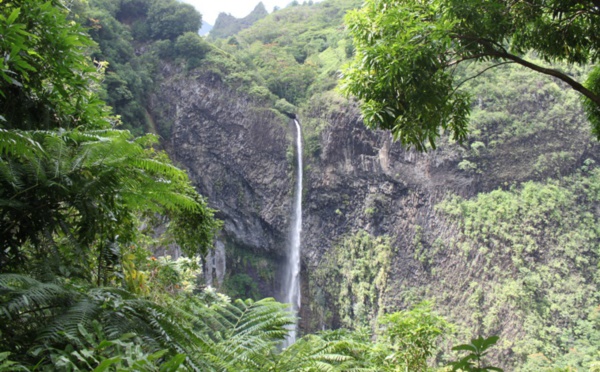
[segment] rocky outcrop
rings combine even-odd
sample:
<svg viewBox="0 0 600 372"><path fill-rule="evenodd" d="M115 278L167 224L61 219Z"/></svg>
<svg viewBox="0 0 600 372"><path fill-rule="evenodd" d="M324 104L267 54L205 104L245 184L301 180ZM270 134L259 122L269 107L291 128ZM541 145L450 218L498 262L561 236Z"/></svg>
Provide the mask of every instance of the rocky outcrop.
<svg viewBox="0 0 600 372"><path fill-rule="evenodd" d="M219 75L208 73L191 78L173 72L164 79L158 96L154 98L154 106L170 107L159 114L172 118L171 152L174 159L188 170L191 178L201 194L207 197L211 206L219 211L217 216L225 222L223 232L229 241L252 250L261 251L277 256L282 254L281 246L285 244L292 186L286 154L290 141L287 118L238 93L224 84Z"/></svg>

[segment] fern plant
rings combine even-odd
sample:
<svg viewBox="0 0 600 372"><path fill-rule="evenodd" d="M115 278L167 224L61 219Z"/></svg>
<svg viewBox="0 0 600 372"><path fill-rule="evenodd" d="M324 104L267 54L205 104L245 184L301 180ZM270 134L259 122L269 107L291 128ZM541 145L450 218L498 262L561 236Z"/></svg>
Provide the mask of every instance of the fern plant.
<svg viewBox="0 0 600 372"><path fill-rule="evenodd" d="M24 366L18 363L9 360L10 353L8 352L0 352L0 372L11 372L28 371L28 369Z"/></svg>
<svg viewBox="0 0 600 372"><path fill-rule="evenodd" d="M115 340L107 340L99 323L95 321L92 324L93 328L90 332L80 324L79 328L80 338L71 338L71 343L63 350L52 349L50 356L53 365L48 366L48 370L58 369L72 371L98 371L111 370L124 371L167 372L184 371L188 369L183 366L185 359L185 354L179 354L165 359L168 350L164 349L153 353L146 352L140 341L135 334L125 334Z"/></svg>
<svg viewBox="0 0 600 372"><path fill-rule="evenodd" d="M0 148L4 142L21 142L18 147L5 146L6 155L1 156L0 181L0 243L7 248L0 253L0 270L19 266L25 256L24 245L28 241L34 249L33 256L64 267L68 266L71 272L84 276L89 272L90 265L96 266L96 277L98 284L108 284L108 278L119 255L115 245L132 241L137 233L136 216L141 213L160 213L172 217L171 232L189 255L207 251L212 243L212 237L219 225L205 201L194 191L185 172L173 166L167 157L149 147L154 144L156 138L149 136L134 140L129 132L113 130L79 132L75 131L49 131L11 132L20 136L16 139L12 136L0 137Z"/></svg>
<svg viewBox="0 0 600 372"><path fill-rule="evenodd" d="M371 364L367 357L372 346L372 341L361 332L352 332L345 330L337 330L335 331L324 331L317 334L304 336L291 346L283 350L265 370L276 372L293 371L303 371L310 372L329 371L333 372L342 371L376 371L375 366Z"/></svg>
<svg viewBox="0 0 600 372"><path fill-rule="evenodd" d="M113 288L82 288L78 290L54 283L43 283L21 275L3 274L0 278L0 350L12 352L20 357L20 361L35 364L41 359L42 365L49 362L51 349L63 349L68 345L75 345L81 348L83 344L78 344L73 340L86 340L82 337L82 330L92 331L96 323L100 324L103 331L109 339L117 339L128 333L137 334L147 352L156 352L162 349L168 349L172 356L191 347L193 338L188 336L192 332L176 319L173 313L154 303L139 298L126 291Z"/></svg>
<svg viewBox="0 0 600 372"><path fill-rule="evenodd" d="M192 322L195 334L200 338L195 350L190 356L201 364L204 371L216 371L264 370L277 347L285 337L288 331L286 327L293 323L290 313L286 310L287 306L269 298L258 301L248 300L237 300L231 303L228 298L214 294L208 289L201 299L193 297L180 302L179 317L184 316Z"/></svg>
<svg viewBox="0 0 600 372"><path fill-rule="evenodd" d="M270 364L277 346L285 337L292 320L284 305L272 299L265 299L255 302L251 300L230 302L227 298L209 293L200 296L188 295L176 297L165 307L136 296L129 292L114 288L72 288L54 283L43 283L25 276L13 274L0 274L0 350L15 353L23 363L46 365L52 361L53 350L65 350L71 345L67 357L88 347L92 342L84 336L100 332L109 340L117 340L127 334L135 334L145 353L152 354L164 349L169 351L163 356L172 358L179 354L186 355L184 365L193 370L218 371L262 370Z"/></svg>
<svg viewBox="0 0 600 372"><path fill-rule="evenodd" d="M213 234L219 226L203 198L196 193L185 172L174 166L165 154L155 150L156 137L151 135L135 138L128 132L114 129L120 119L110 116L110 109L97 95L105 64L93 65L86 52L94 43L78 24L69 19L69 11L61 1L5 0L0 8L0 49L5 55L0 64L0 247L0 272L14 271L22 268L25 261L32 258L45 262L52 271L91 279L90 265L98 284L108 285L117 264L113 249L115 245L132 241L136 231L136 214L159 213L171 217L173 237L189 255L207 251L211 246Z"/></svg>

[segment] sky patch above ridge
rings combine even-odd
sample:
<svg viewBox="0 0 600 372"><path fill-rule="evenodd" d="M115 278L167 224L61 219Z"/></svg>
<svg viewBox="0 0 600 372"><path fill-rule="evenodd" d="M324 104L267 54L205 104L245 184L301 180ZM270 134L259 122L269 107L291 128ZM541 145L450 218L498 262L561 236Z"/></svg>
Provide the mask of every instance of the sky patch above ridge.
<svg viewBox="0 0 600 372"><path fill-rule="evenodd" d="M210 0L183 0L183 2L193 5L202 15L202 19L203 23L208 23L214 25L216 19L219 13L224 12L232 15L237 18L242 18L246 16L262 1L267 11L271 13L275 7L284 8L293 1L291 0L217 0L218 1ZM298 0L299 3L303 3L305 0ZM315 3L322 0L313 0Z"/></svg>

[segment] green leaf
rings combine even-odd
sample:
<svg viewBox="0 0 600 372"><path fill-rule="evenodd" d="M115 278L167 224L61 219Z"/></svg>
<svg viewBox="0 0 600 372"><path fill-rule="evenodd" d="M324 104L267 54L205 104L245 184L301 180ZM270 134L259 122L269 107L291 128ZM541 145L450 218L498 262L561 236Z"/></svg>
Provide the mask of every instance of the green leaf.
<svg viewBox="0 0 600 372"><path fill-rule="evenodd" d="M105 371L111 366L115 364L119 363L123 360L123 356L117 356L115 357L103 360L94 370L93 368L93 372L101 372Z"/></svg>
<svg viewBox="0 0 600 372"><path fill-rule="evenodd" d="M165 354L169 351L165 349L156 352L148 356L148 360L153 361L158 359L165 355Z"/></svg>
<svg viewBox="0 0 600 372"><path fill-rule="evenodd" d="M177 372L182 364L184 363L186 359L186 355L184 354L178 354L173 357L167 361L161 364L159 371L162 372Z"/></svg>
<svg viewBox="0 0 600 372"><path fill-rule="evenodd" d="M462 345L458 345L452 348L452 350L457 351L462 351L460 350L476 352L479 350L476 347L470 344L460 344Z"/></svg>
<svg viewBox="0 0 600 372"><path fill-rule="evenodd" d="M496 336L491 336L483 340L483 341L481 344L481 350L485 350L498 342L499 336L495 335Z"/></svg>
<svg viewBox="0 0 600 372"><path fill-rule="evenodd" d="M9 25L13 24L15 20L16 20L20 13L21 8L15 8L11 13L6 21L7 24Z"/></svg>

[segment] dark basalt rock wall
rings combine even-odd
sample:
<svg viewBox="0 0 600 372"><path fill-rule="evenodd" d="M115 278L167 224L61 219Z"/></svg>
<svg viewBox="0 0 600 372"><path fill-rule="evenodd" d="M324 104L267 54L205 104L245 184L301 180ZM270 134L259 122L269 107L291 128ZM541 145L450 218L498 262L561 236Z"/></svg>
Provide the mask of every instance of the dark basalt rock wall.
<svg viewBox="0 0 600 372"><path fill-rule="evenodd" d="M218 75L208 73L191 78L182 78L177 74L169 75L162 84L159 96L155 97L157 107L161 100L169 100L168 109L159 114L168 117L173 121L170 151L176 161L184 166L201 194L207 197L212 207L219 210L218 217L224 221L223 234L236 243L247 248L280 256L282 246L285 242L290 208L290 191L292 187L286 155L289 139L287 119L271 109L266 108L229 88L223 83Z"/></svg>

